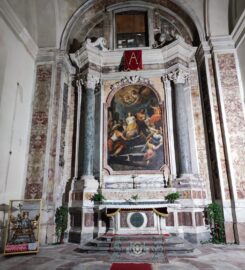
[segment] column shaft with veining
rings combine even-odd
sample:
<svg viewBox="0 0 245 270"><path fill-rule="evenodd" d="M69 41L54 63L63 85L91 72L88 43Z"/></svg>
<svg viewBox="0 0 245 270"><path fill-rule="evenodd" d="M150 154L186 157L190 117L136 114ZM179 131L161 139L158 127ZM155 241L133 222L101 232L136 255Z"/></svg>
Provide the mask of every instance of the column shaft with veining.
<svg viewBox="0 0 245 270"><path fill-rule="evenodd" d="M188 120L188 116L185 98L184 88L187 75L188 74L183 71L179 69L175 71L168 74L169 79L173 81L174 87L173 91L174 117L174 132L176 152L177 165L178 171L178 175L187 174L192 174L191 165L190 143L189 139Z"/></svg>
<svg viewBox="0 0 245 270"><path fill-rule="evenodd" d="M99 79L91 75L87 75L86 79L84 81L84 86L85 96L84 94L85 101L84 106L85 104L84 111L84 126L83 124L84 131L83 156L82 177L93 177L93 160L94 148L95 116L95 86L96 88Z"/></svg>

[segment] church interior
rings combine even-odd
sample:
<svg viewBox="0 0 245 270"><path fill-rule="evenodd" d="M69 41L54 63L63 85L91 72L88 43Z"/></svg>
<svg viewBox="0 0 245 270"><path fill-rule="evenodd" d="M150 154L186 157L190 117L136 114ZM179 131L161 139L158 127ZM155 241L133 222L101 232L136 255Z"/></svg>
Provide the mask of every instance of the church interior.
<svg viewBox="0 0 245 270"><path fill-rule="evenodd" d="M56 242L56 211L61 206L68 210L64 241L78 244L81 249L86 248L86 243L104 235L112 237L131 237L137 242L137 237L175 236L187 243L197 244L210 239L210 225L207 221L206 212L209 205L213 203L219 204L223 217L225 243L245 244L245 0L142 0L138 1L112 0L0 0L0 223L2 232L9 222L13 224L11 244L22 245L26 238L39 239L40 246ZM20 236L17 226L20 217L25 235ZM36 229L39 223L39 236L29 231L29 227ZM141 253L141 247L135 245L134 254ZM28 245L28 251L35 250L36 245ZM10 208L17 213L15 217L8 212ZM5 241L1 238L1 247Z"/></svg>

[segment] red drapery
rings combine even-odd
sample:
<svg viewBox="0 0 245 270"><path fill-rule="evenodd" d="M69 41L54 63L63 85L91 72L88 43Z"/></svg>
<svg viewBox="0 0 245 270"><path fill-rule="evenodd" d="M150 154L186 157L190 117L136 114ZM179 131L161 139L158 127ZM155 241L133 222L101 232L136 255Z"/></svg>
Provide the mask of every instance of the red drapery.
<svg viewBox="0 0 245 270"><path fill-rule="evenodd" d="M142 60L142 51L140 50L128 50L124 52L124 57L123 55L124 61L123 60L124 65L124 71L136 70L140 70L143 69Z"/></svg>

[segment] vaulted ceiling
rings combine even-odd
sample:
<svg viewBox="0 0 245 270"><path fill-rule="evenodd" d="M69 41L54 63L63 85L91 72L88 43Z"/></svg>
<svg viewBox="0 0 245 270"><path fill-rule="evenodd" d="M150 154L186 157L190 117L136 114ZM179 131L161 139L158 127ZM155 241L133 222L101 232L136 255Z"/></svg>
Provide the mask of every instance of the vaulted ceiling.
<svg viewBox="0 0 245 270"><path fill-rule="evenodd" d="M74 34L82 28L82 24L78 24L83 20L79 18L74 19L74 16L84 15L90 22L98 16L99 10L101 11L110 5L126 1L125 0L96 0L40 0L1 0L10 6L23 26L28 32L39 48L48 47L59 48L61 42L62 34L69 25L72 20L77 22L77 24L72 26ZM147 0L143 1L127 1L130 4L134 2L141 3L147 2L153 5L162 5L164 9L168 8L176 13L184 11L183 20L186 20L186 16L192 19L192 22L196 23L197 28L202 29L206 36L213 35L222 35L229 34L229 23L228 18L230 18L230 29L234 24L240 12L244 9L245 1L241 0L156 0ZM86 17L86 13L82 13L81 10L85 10L93 5L93 8L87 10L92 14Z"/></svg>

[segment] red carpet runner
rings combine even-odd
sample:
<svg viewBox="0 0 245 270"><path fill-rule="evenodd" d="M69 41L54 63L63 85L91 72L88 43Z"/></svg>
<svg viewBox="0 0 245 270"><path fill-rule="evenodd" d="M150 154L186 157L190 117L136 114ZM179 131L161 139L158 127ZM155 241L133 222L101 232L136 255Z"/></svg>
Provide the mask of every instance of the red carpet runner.
<svg viewBox="0 0 245 270"><path fill-rule="evenodd" d="M152 270L151 264L143 263L113 263L110 269L111 270Z"/></svg>

